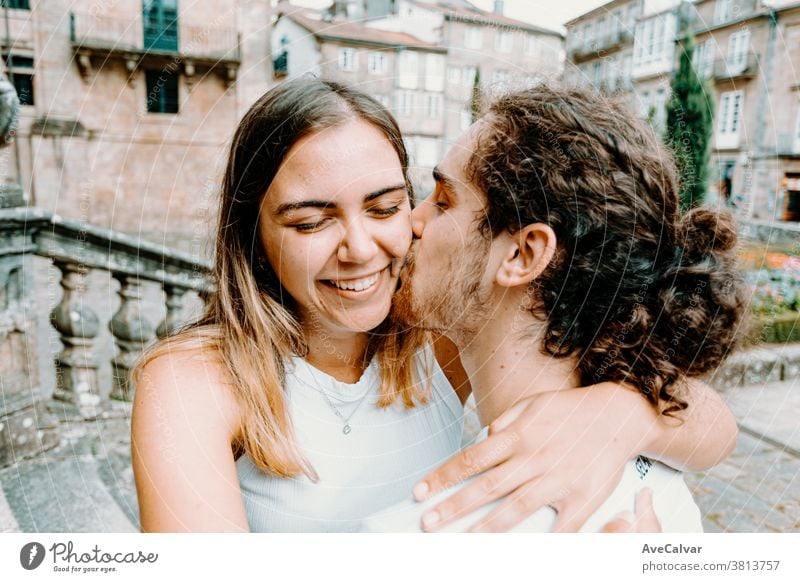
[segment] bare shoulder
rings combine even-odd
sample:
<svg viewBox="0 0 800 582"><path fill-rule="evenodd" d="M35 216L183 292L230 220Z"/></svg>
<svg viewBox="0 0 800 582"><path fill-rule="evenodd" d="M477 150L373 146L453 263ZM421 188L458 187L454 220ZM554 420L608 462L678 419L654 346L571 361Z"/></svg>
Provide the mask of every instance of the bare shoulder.
<svg viewBox="0 0 800 582"><path fill-rule="evenodd" d="M436 359L454 390L463 404L470 395L472 390L469 378L461 363L459 351L456 345L450 340L444 336L436 335L433 341L433 346Z"/></svg>
<svg viewBox="0 0 800 582"><path fill-rule="evenodd" d="M221 359L212 351L175 351L158 357L146 364L135 387L132 420L132 458L140 509L141 524L144 531L247 531L247 525L231 444L237 439L242 415Z"/></svg>
<svg viewBox="0 0 800 582"><path fill-rule="evenodd" d="M209 423L223 427L230 433L231 442L237 437L242 416L240 408L232 388L231 380L219 354L210 350L198 350L173 351L147 363L141 373L134 397L134 416L139 411L145 410L157 412L171 422L180 422L182 418L206 427Z"/></svg>

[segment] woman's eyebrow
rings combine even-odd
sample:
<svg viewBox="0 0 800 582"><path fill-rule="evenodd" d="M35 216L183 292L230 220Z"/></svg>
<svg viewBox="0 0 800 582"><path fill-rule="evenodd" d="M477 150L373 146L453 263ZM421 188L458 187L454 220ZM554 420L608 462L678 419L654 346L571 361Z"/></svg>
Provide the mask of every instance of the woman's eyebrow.
<svg viewBox="0 0 800 582"><path fill-rule="evenodd" d="M290 202L279 205L275 211L275 215L282 215L287 213L305 208L334 209L338 207L335 201L317 200L307 200L295 202ZM401 190L406 190L406 184L399 184L386 187L369 194L364 197L364 202L370 202L386 194Z"/></svg>
<svg viewBox="0 0 800 582"><path fill-rule="evenodd" d="M406 184L400 184L398 185L390 186L379 190L368 195L364 197L364 202L370 202L383 195L397 191L402 190L406 190L407 188Z"/></svg>
<svg viewBox="0 0 800 582"><path fill-rule="evenodd" d="M303 201L286 203L279 205L275 212L276 215L280 215L304 208L318 208L323 209L336 208L336 204L332 201L318 200L307 200Z"/></svg>

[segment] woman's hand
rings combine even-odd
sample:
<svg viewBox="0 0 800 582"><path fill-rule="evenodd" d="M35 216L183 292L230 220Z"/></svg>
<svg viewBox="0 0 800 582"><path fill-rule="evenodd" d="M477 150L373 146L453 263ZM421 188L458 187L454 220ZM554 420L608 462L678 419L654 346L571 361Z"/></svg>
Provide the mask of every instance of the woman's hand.
<svg viewBox="0 0 800 582"><path fill-rule="evenodd" d="M652 499L652 491L645 487L637 496L635 502L635 515L628 511L622 513L606 524L601 531L605 533L658 533L662 532L661 525L654 511Z"/></svg>
<svg viewBox="0 0 800 582"><path fill-rule="evenodd" d="M420 501L469 477L478 476L462 489L423 515L422 528L431 531L496 499L504 498L494 510L472 526L471 532L507 531L544 506L550 505L558 515L553 531L577 531L610 494L619 482L625 464L640 452L647 450L664 429L657 413L642 396L617 384L604 383L589 387L543 393L520 401L491 424L488 438L462 451L429 475L414 488L414 495Z"/></svg>

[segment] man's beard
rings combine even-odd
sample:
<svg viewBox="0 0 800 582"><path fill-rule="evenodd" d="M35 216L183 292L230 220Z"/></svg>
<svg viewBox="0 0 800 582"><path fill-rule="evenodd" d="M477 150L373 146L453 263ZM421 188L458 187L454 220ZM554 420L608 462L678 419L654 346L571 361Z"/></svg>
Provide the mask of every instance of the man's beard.
<svg viewBox="0 0 800 582"><path fill-rule="evenodd" d="M490 244L482 235L476 233L460 252L449 255L446 269L434 280L430 273L427 288L421 286L422 281L414 274L417 269L417 255L415 246L411 247L401 278L401 287L394 297L392 307L392 319L404 327L417 327L443 334L453 339L480 327L486 316L488 292L481 288L481 281L487 264Z"/></svg>

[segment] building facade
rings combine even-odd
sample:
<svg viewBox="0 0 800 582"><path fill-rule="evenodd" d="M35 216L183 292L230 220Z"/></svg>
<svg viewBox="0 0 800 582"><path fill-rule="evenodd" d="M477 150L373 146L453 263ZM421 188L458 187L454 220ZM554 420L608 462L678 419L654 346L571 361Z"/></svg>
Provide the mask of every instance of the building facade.
<svg viewBox="0 0 800 582"><path fill-rule="evenodd" d="M7 181L20 180L31 204L71 218L187 249L191 248L190 239L207 239L214 217L215 197L225 147L243 110L272 82L269 58L270 2L209 0L149 0L104 3L85 0L20 0L4 3L0 9L9 25L3 39L3 58L23 103L13 160L3 165ZM248 59L263 66L242 67ZM242 70L249 71L246 84L239 76Z"/></svg>
<svg viewBox="0 0 800 582"><path fill-rule="evenodd" d="M416 2L403 0L363 1L335 2L328 11L312 11L281 3L272 36L276 75L293 77L309 72L326 76L361 88L391 108L403 131L412 160L412 178L423 195L432 188L431 169L442 157L446 149L473 121L473 94L476 84L487 94L513 85L534 83L543 78L560 76L563 62L563 38L559 33L503 16L498 5L496 13L479 10L467 2Z"/></svg>
<svg viewBox="0 0 800 582"><path fill-rule="evenodd" d="M725 203L741 216L758 219L800 220L800 170L798 166L800 139L800 94L796 71L800 65L798 16L800 2L765 3L761 0L699 0L681 3L667 0L645 0L638 5L633 41L628 44L632 54L629 91L640 116L650 121L656 131L663 135L666 128L666 104L670 97L670 83L678 65L682 21L693 36L695 44L694 67L714 94L715 110L710 167L709 202ZM567 24L568 62L566 68L568 80L591 84L602 90L619 91L620 87L609 82L607 57L614 53L604 51L593 37L599 23L627 4L616 0Z"/></svg>

